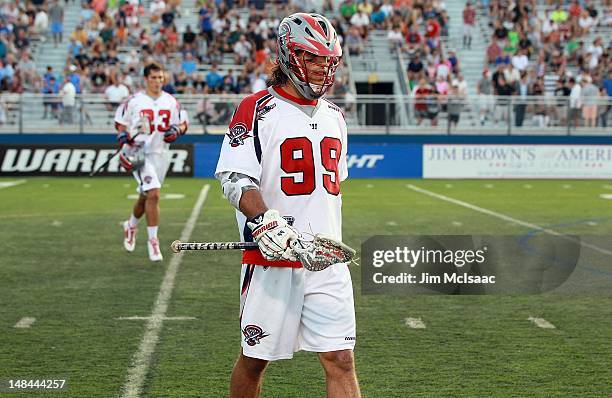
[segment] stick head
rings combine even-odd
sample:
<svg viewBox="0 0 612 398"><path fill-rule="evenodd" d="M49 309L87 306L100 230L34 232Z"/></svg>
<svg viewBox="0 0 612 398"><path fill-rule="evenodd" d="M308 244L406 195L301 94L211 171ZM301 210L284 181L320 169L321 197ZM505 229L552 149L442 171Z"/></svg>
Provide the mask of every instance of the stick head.
<svg viewBox="0 0 612 398"><path fill-rule="evenodd" d="M346 263L354 261L356 251L347 245L335 239L320 235L316 235L312 241L308 241L301 239L294 241L292 247L297 257L305 269L312 271L320 271L325 269L332 265L342 263Z"/></svg>
<svg viewBox="0 0 612 398"><path fill-rule="evenodd" d="M176 241L173 241L170 247L172 252L175 253L181 252L180 247L181 242L178 240L174 240Z"/></svg>

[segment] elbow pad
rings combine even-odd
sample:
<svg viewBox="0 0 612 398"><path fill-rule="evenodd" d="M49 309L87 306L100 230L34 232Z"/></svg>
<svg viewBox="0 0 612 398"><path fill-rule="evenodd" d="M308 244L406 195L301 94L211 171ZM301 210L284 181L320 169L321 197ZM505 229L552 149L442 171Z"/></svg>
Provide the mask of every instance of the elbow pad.
<svg viewBox="0 0 612 398"><path fill-rule="evenodd" d="M220 180L224 195L236 209L240 210L239 205L242 194L247 191L253 189L259 189L259 182L250 176L241 173L231 172L221 172L223 173L218 173L216 177Z"/></svg>

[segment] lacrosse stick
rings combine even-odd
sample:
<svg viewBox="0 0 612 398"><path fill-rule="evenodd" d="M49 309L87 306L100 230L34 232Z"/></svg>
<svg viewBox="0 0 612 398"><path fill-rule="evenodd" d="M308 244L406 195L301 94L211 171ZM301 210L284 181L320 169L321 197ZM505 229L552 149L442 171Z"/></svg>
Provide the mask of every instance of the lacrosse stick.
<svg viewBox="0 0 612 398"><path fill-rule="evenodd" d="M141 134L145 134L147 135L151 134L149 119L146 115L142 115L140 119L137 133L132 137L132 141ZM107 160L94 171L90 172L89 177L93 176L109 165L112 160L123 150L123 144L119 149L112 154Z"/></svg>
<svg viewBox="0 0 612 398"><path fill-rule="evenodd" d="M291 246L297 259L301 262L304 268L311 271L320 271L325 269L334 264L352 262L354 261L356 252L349 246L337 240L320 235L315 235L312 240L307 240L300 238L294 241ZM254 250L259 248L256 242L191 242L187 243L176 240L171 245L171 250L175 253L182 251L217 250Z"/></svg>

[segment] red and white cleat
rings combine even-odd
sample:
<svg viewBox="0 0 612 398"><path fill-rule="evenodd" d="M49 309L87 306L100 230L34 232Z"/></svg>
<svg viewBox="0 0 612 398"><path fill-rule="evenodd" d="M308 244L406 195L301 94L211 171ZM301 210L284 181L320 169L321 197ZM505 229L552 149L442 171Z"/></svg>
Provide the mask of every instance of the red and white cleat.
<svg viewBox="0 0 612 398"><path fill-rule="evenodd" d="M135 248L137 227L132 227L130 226L128 221L123 222L124 238L124 248L129 252L133 252Z"/></svg>
<svg viewBox="0 0 612 398"><path fill-rule="evenodd" d="M154 262L160 261L164 260L160 250L158 238L150 238L148 241L148 249L149 259Z"/></svg>

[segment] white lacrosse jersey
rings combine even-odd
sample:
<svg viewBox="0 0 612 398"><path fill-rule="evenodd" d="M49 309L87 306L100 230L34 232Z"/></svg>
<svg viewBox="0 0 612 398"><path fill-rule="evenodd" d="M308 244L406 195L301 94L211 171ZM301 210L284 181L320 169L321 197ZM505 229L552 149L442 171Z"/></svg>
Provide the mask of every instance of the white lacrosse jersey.
<svg viewBox="0 0 612 398"><path fill-rule="evenodd" d="M142 116L146 116L150 121L150 135L144 134L140 134L134 140L144 146L145 153L163 153L169 149L169 144L163 141L164 132L173 124L178 124L186 122L186 112L181 111L181 106L178 100L170 94L162 91L161 95L156 99L152 98L143 91L141 91L129 97L120 105L116 111L114 121L127 127L133 137L136 133L140 125Z"/></svg>
<svg viewBox="0 0 612 398"><path fill-rule="evenodd" d="M324 99L313 101L295 98L277 86L250 95L242 100L235 112L223 142L215 175L219 178L219 172L235 172L245 174L259 181L260 191L268 208L278 210L281 215L293 221L293 226L300 232L316 234L321 233L336 239L342 239L340 182L348 177L346 154L347 146L347 129L343 113L336 105ZM243 264L249 264L300 267L299 263L284 261L267 262L258 250L250 250L243 253ZM250 230L246 224L246 217L237 210L238 226L242 241L253 241Z"/></svg>

